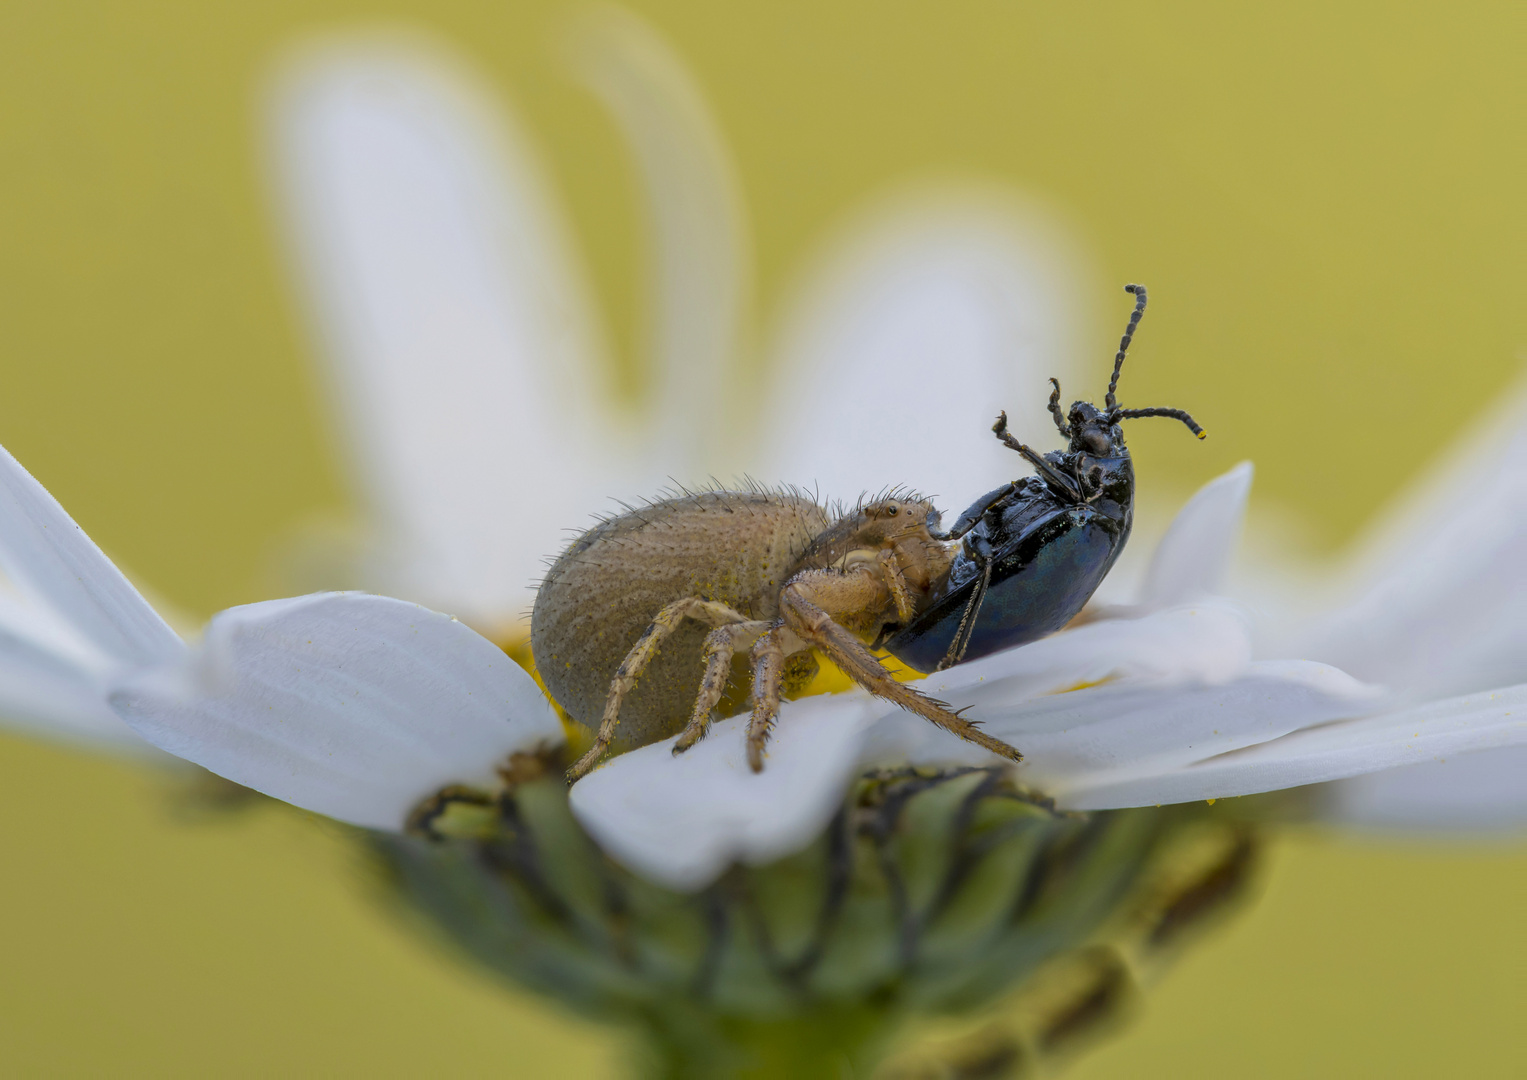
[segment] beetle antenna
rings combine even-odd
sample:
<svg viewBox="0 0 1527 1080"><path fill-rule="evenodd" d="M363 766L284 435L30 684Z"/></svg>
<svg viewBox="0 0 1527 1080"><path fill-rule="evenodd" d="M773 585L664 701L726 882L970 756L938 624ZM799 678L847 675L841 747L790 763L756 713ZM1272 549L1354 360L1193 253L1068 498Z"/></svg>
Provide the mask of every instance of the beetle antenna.
<svg viewBox="0 0 1527 1080"><path fill-rule="evenodd" d="M1051 377L1050 379L1053 389L1048 402L1048 409L1052 415L1057 428L1062 437L1069 439L1073 434L1060 405L1061 388L1057 378Z"/></svg>
<svg viewBox="0 0 1527 1080"><path fill-rule="evenodd" d="M1121 419L1149 417L1166 417L1176 419L1182 422L1201 440L1206 437L1206 433L1185 410L1153 407L1137 409L1114 409L1106 416L1110 425Z"/></svg>
<svg viewBox="0 0 1527 1080"><path fill-rule="evenodd" d="M1147 301L1147 290L1143 284L1127 284L1124 291L1136 296L1136 304L1121 340L1119 349L1116 355L1112 374L1105 399L1105 406L1110 412L1117 409L1116 390L1125 357L1135 331L1143 315Z"/></svg>

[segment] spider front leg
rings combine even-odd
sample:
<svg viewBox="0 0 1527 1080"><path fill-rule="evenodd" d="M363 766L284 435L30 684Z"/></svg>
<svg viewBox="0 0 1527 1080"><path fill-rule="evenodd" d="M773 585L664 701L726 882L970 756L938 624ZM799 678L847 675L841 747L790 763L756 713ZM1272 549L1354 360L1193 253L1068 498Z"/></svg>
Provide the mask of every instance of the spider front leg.
<svg viewBox="0 0 1527 1080"><path fill-rule="evenodd" d="M904 624L909 622L916 616L916 608L901 566L901 557L899 552L892 547L881 551L878 557L878 565L894 604L898 620Z"/></svg>
<svg viewBox="0 0 1527 1080"><path fill-rule="evenodd" d="M1014 747L981 731L978 726L950 711L946 705L896 681L869 649L836 619L884 611L891 600L886 583L867 571L842 574L829 571L808 571L797 575L781 592L781 625L808 645L816 647L861 687L918 715L964 739L1011 760L1022 761L1022 754ZM755 695L760 685L755 675ZM755 703L755 722L760 714Z"/></svg>

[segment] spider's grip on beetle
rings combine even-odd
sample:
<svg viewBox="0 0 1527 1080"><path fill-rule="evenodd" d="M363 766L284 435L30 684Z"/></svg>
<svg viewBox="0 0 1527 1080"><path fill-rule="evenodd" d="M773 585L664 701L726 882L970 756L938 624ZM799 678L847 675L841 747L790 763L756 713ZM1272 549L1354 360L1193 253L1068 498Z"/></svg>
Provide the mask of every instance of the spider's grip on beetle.
<svg viewBox="0 0 1527 1080"><path fill-rule="evenodd" d="M970 505L946 532L928 500L898 491L834 512L796 489L682 492L599 522L558 557L537 595L532 618L532 649L538 670L552 696L578 723L596 733L593 745L568 773L576 781L612 749L629 749L677 734L676 755L700 741L721 704L750 696L749 765L759 772L781 699L805 689L821 652L859 686L1013 762L1023 755L930 698L895 680L870 649L880 647L918 671L934 671L1034 641L1062 627L1079 613L1122 551L1132 526L1134 470L1119 421L1155 415L1177 419L1202 439L1204 432L1186 411L1166 408L1122 409L1115 396L1124 359L1146 306L1146 288L1130 284L1137 301L1119 345L1103 408L1081 400L1062 412L1059 381L1052 379L1048 408L1068 448L1040 454L1008 432L1005 411L992 427L997 439L1031 463L1037 473L994 489Z"/></svg>

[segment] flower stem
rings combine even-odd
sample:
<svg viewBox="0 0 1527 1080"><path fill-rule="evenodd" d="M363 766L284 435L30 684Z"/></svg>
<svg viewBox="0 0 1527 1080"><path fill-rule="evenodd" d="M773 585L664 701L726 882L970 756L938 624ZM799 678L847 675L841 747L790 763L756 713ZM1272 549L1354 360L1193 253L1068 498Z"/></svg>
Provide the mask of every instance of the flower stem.
<svg viewBox="0 0 1527 1080"><path fill-rule="evenodd" d="M643 1029L647 1050L636 1074L644 1080L818 1080L840 1080L868 1075L887 1047L895 1028L895 1011L864 1006L815 1007L808 1013L768 1018L721 1015L682 1001L645 1014Z"/></svg>

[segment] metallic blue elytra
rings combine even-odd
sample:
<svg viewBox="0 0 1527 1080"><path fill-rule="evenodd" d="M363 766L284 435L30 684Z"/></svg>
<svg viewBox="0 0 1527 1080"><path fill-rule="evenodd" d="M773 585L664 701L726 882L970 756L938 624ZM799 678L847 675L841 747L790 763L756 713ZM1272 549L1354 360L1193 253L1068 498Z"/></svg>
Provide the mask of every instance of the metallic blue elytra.
<svg viewBox="0 0 1527 1080"><path fill-rule="evenodd" d="M1118 422L1129 417L1164 416L1180 420L1202 440L1204 432L1187 413L1173 408L1122 409L1114 396L1123 360L1146 303L1146 288L1130 284L1137 302L1120 344L1103 409L1079 400L1063 416L1055 379L1048 407L1061 434L1069 440L1068 449L1040 455L1008 433L1005 411L992 428L998 439L1033 463L1038 474L998 487L973 503L947 532L929 531L938 539L964 539L950 572L914 619L890 631L877 643L912 668L926 672L1029 643L1065 626L1080 612L1120 555L1131 529L1134 497L1133 465Z"/></svg>
<svg viewBox="0 0 1527 1080"><path fill-rule="evenodd" d="M973 659L1034 641L1066 625L1084 606L1113 565L1130 527L1087 507L1052 508L1022 529L1007 528L1030 506L1010 505L992 525L983 521L981 540L1000 553L993 562L990 580L961 658ZM982 572L978 561L961 553L939 598L917 619L885 642L885 647L906 664L920 671L935 671L949 653Z"/></svg>

